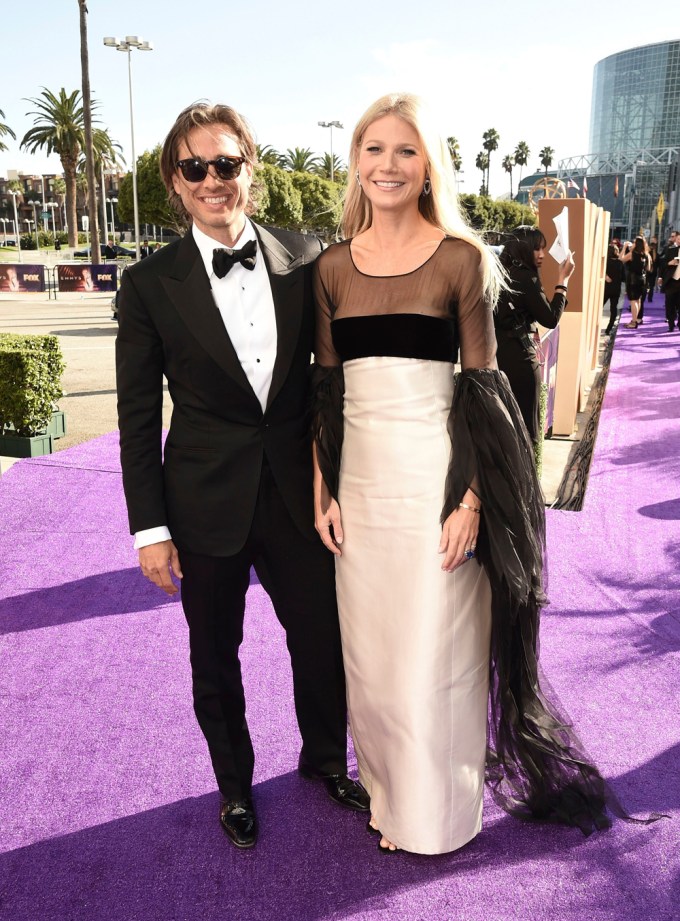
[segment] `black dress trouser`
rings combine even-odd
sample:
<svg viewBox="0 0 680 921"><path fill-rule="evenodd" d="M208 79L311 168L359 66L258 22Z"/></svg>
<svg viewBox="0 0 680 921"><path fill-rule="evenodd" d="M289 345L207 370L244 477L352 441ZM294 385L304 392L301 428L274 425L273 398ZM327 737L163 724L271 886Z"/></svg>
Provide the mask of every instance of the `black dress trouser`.
<svg viewBox="0 0 680 921"><path fill-rule="evenodd" d="M300 533L284 505L268 464L264 464L253 522L243 550L231 557L214 557L195 554L179 547L182 572L182 602L189 629L194 706L197 719L206 738L219 789L225 798L234 800L251 794L254 754L245 714L245 700L238 652L243 636L245 601L252 565L273 604L278 619L285 631L292 667L296 715L303 743L301 751L306 761L323 772L346 773L346 699L335 591L334 559L318 539L311 542Z"/></svg>
<svg viewBox="0 0 680 921"><path fill-rule="evenodd" d="M678 326L680 329L680 283L676 284L673 282L667 286L665 297L665 308L666 318L669 325L669 329L673 329L677 321Z"/></svg>
<svg viewBox="0 0 680 921"><path fill-rule="evenodd" d="M608 323L606 328L606 332L610 332L616 321L618 314L618 304L620 299L621 289L621 285L613 283L605 283L603 303L603 307L609 300L609 306L610 314Z"/></svg>

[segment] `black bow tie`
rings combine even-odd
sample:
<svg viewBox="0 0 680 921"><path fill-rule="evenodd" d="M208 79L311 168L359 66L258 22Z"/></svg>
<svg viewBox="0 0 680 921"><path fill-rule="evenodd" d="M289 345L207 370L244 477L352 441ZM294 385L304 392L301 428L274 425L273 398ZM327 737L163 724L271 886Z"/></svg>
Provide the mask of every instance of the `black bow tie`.
<svg viewBox="0 0 680 921"><path fill-rule="evenodd" d="M255 266L257 254L257 244L256 240L249 241L240 249L222 248L214 249L212 264L215 275L219 278L225 277L231 269L235 263L240 262L247 270L253 270Z"/></svg>

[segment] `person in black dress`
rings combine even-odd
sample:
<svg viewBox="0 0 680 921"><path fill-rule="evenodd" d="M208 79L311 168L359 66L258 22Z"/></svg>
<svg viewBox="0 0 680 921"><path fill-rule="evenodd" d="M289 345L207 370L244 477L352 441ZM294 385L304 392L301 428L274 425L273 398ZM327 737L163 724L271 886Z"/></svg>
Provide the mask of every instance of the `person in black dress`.
<svg viewBox="0 0 680 921"><path fill-rule="evenodd" d="M621 261L628 266L626 278L626 293L630 301L631 313L631 321L625 327L631 329L636 329L642 322L641 308L647 289L647 272L649 271L651 262L646 241L643 236L637 236L634 243L625 243Z"/></svg>
<svg viewBox="0 0 680 921"><path fill-rule="evenodd" d="M620 249L615 243L611 243L608 248L603 303L603 308L609 301L609 308L610 314L608 323L604 335L610 335L618 317L618 305L620 298L623 273L623 265L620 260Z"/></svg>
<svg viewBox="0 0 680 921"><path fill-rule="evenodd" d="M506 373L534 447L541 441L539 414L541 381L539 353L540 343L538 324L548 328L556 328L566 306L567 285L575 266L571 255L559 266L557 283L551 301L544 292L538 275L545 253L546 239L537 227L520 227L514 231L511 239L505 244L500 260L506 271L508 279L508 289L501 294L494 319L497 339L497 361L500 370Z"/></svg>

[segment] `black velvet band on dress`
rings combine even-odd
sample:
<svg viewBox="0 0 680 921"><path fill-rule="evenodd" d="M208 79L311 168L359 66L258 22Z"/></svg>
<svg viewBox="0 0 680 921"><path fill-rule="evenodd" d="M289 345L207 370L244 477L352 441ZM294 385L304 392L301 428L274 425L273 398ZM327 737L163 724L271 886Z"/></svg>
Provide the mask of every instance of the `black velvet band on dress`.
<svg viewBox="0 0 680 921"><path fill-rule="evenodd" d="M485 566L492 586L492 624L487 781L498 804L517 817L578 826L585 834L611 825L606 806L619 816L627 817L596 768L580 751L570 728L543 696L538 677L538 637L540 606L546 602L543 586L543 560L545 536L544 508L531 448L518 408L503 373L493 370L465 370L458 376L449 421L449 429L454 449L447 482L442 520L455 508L474 478L483 509L478 546L478 561ZM327 488L337 498L343 427L343 368L315 367L313 371L314 395L313 418L318 460Z"/></svg>

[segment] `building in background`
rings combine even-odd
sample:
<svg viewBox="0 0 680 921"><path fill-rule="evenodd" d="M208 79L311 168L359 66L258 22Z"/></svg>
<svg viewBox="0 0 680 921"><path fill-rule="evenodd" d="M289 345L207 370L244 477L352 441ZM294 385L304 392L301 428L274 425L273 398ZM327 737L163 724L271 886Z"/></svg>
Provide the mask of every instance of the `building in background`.
<svg viewBox="0 0 680 921"><path fill-rule="evenodd" d="M584 178L587 184L587 197L611 213L611 236L630 239L641 231L647 236L666 237L669 229L680 227L680 197L678 193L678 161L680 153L680 40L647 45L616 53L598 62L594 70L590 131L590 153L559 161L557 174L567 184L571 180L583 192Z"/></svg>

